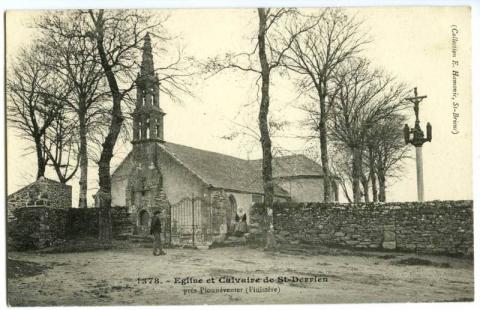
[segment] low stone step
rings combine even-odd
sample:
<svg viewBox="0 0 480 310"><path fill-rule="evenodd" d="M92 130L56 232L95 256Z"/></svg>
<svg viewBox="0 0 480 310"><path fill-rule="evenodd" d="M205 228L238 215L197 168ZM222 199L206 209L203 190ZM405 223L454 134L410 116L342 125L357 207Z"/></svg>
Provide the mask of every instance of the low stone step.
<svg viewBox="0 0 480 310"><path fill-rule="evenodd" d="M228 236L226 239L221 241L217 240L212 243L209 247L209 248L222 247L224 247L245 246L247 241L245 237L245 236L238 237L236 236Z"/></svg>
<svg viewBox="0 0 480 310"><path fill-rule="evenodd" d="M123 235L120 237L124 240L128 240L129 242L136 243L143 243L143 242L147 243L151 243L153 240L153 236L143 235Z"/></svg>

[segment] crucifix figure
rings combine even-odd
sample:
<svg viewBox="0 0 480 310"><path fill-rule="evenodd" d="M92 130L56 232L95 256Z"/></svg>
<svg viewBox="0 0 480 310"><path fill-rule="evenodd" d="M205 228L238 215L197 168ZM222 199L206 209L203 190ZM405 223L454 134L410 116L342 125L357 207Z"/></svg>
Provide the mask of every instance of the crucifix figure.
<svg viewBox="0 0 480 310"><path fill-rule="evenodd" d="M430 142L432 139L432 127L430 123L427 123L426 129L427 131L427 136L426 138L420 126L419 113L419 103L428 96L418 96L417 89L415 86L414 91L414 97L405 98L414 104L414 110L416 118L414 128L409 129L409 125L405 124L404 129L404 136L406 144L411 144L415 146L416 150L416 157L417 179L417 189L418 201L424 201L423 169L422 147L425 142Z"/></svg>
<svg viewBox="0 0 480 310"><path fill-rule="evenodd" d="M405 98L414 104L414 110L416 118L415 124L417 127L417 123L419 126L419 103L424 99L428 97L426 95L422 96L418 96L417 87L415 87L414 90L414 97Z"/></svg>

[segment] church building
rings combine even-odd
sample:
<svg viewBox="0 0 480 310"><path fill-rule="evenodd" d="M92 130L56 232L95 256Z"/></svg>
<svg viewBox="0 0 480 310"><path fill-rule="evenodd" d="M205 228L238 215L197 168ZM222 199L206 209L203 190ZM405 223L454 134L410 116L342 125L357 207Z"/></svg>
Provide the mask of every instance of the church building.
<svg viewBox="0 0 480 310"><path fill-rule="evenodd" d="M263 201L263 189L261 173L262 160L248 160L165 141L164 134L164 118L166 114L160 106L159 78L155 73L150 37L147 33L144 44L141 68L136 81L136 105L133 115L133 129L132 150L112 174L112 206L127 206L136 225L135 234L148 234L150 219L154 211L159 210L165 238L171 242L181 242L182 235L193 230L197 237L197 243L203 238L207 239L221 230L223 225L229 230L233 221L244 214L248 223L249 209L253 203ZM321 166L303 155L294 155L274 158L273 163L273 171L275 183L275 200L282 201L313 202L323 200L323 175ZM336 185L332 195L337 198Z"/></svg>

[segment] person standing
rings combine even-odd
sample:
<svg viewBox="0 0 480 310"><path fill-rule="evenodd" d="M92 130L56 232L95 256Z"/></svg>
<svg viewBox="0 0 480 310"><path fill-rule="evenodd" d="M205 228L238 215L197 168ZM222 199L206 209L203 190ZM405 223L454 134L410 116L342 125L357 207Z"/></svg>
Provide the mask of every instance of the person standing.
<svg viewBox="0 0 480 310"><path fill-rule="evenodd" d="M160 212L159 211L155 211L151 221L150 230L150 234L153 234L154 238L153 245L153 255L156 256L161 255L165 255L166 253L162 250L161 241L161 222L159 216Z"/></svg>

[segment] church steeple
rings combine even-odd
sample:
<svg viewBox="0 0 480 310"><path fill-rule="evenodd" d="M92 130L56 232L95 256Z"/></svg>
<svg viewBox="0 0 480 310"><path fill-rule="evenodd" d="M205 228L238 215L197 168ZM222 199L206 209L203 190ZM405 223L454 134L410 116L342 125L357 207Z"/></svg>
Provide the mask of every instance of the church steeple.
<svg viewBox="0 0 480 310"><path fill-rule="evenodd" d="M132 143L149 142L154 141L159 142L163 142L164 137L163 133L163 118L165 114L160 107L159 102L159 82L158 75L155 73L150 35L147 33L144 39L144 43L142 59L140 71L136 80L136 89L137 93L135 110L132 114L133 118L133 138Z"/></svg>
<svg viewBox="0 0 480 310"><path fill-rule="evenodd" d="M149 33L145 34L143 52L142 58L141 69L141 75L143 76L152 75L153 77L154 73L153 55L152 52L151 41Z"/></svg>

